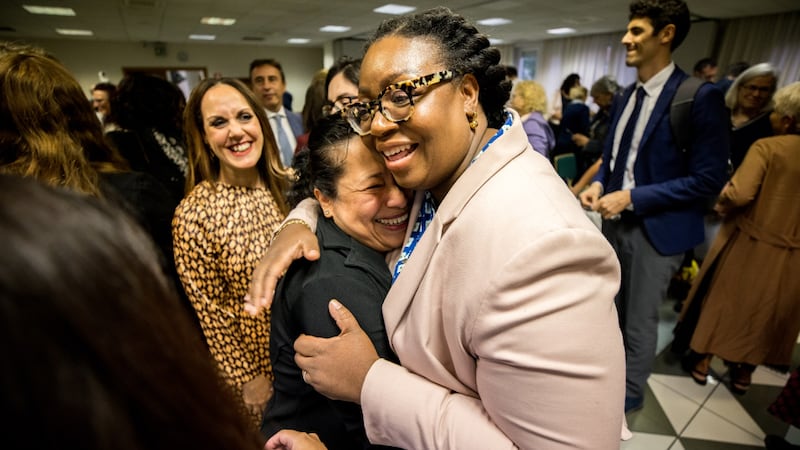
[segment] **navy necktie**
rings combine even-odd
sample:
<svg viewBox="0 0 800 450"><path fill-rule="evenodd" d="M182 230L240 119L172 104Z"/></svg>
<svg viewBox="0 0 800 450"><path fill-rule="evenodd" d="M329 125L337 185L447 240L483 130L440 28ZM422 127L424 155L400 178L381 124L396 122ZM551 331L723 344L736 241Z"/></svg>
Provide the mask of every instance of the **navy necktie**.
<svg viewBox="0 0 800 450"><path fill-rule="evenodd" d="M294 150L292 148L282 124L283 115L277 114L273 116L276 124L275 131L282 160L284 167L289 167L291 166Z"/></svg>
<svg viewBox="0 0 800 450"><path fill-rule="evenodd" d="M616 157L614 161L614 168L609 179L607 187L605 191L608 193L621 190L629 153L635 128L638 120L645 93L644 88L640 86L636 91L636 96L634 108L629 118L621 138Z"/></svg>

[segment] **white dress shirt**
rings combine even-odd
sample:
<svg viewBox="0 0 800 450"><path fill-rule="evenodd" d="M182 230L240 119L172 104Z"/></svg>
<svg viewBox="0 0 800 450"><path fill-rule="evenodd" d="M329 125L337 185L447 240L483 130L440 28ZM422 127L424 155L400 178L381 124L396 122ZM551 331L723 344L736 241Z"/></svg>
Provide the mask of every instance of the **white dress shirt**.
<svg viewBox="0 0 800 450"><path fill-rule="evenodd" d="M644 131L659 97L667 81L675 69L674 61L644 83L637 81L636 88L642 86L646 94L643 100L641 110L632 136L631 147L629 151L622 183L622 190L629 190L635 188L634 166L638 152L638 148ZM631 95L623 111L615 131L612 153L612 160L609 165L611 171L613 172L621 138L629 118L633 111L637 95Z"/></svg>

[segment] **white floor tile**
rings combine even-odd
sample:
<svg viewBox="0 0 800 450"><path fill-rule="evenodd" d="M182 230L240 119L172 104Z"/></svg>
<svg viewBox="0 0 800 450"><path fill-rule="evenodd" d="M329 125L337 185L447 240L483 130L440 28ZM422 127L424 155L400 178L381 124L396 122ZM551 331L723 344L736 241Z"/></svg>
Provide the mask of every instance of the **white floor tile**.
<svg viewBox="0 0 800 450"><path fill-rule="evenodd" d="M763 433L760 438L752 434L724 419L715 413L705 409L701 409L682 434L681 437L708 440L763 447Z"/></svg>
<svg viewBox="0 0 800 450"><path fill-rule="evenodd" d="M669 450L671 445L676 441L676 437L664 435L636 432L630 440L621 442L620 450Z"/></svg>
<svg viewBox="0 0 800 450"><path fill-rule="evenodd" d="M649 386L652 391L673 428L679 433L683 430L701 407L702 401L708 395L707 393L698 399L698 395L693 398L687 397L670 388L665 384L659 381L659 378L679 378L674 376L662 375L652 375L648 381ZM679 380L669 380L674 384ZM694 384L690 379L690 383Z"/></svg>
<svg viewBox="0 0 800 450"><path fill-rule="evenodd" d="M688 376L681 376L658 374L652 374L648 381L652 381L663 385L692 401L698 405L702 405L707 400L717 383L715 379L710 379L706 386L702 386L696 383Z"/></svg>
<svg viewBox="0 0 800 450"><path fill-rule="evenodd" d="M734 397L732 393L727 388L727 386L722 385L717 388L705 404L704 408L724 418L728 421L758 437L763 440L765 434L748 413Z"/></svg>
<svg viewBox="0 0 800 450"><path fill-rule="evenodd" d="M790 375L789 373L781 373L763 366L758 366L752 377L752 383L754 384L767 385L780 387L784 387Z"/></svg>

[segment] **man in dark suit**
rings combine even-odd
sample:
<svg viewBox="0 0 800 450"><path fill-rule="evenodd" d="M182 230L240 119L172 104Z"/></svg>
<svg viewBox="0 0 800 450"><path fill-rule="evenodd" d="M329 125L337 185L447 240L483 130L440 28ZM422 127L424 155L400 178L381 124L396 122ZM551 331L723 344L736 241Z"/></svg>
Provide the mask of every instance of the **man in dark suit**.
<svg viewBox="0 0 800 450"><path fill-rule="evenodd" d="M728 141L727 122L721 90L708 82L696 93L691 112L691 143L688 149L678 149L671 129L669 116L671 101L682 81L688 77L672 60L672 52L688 34L690 19L688 7L682 0L638 0L630 5L629 25L622 41L627 50L626 64L636 68L638 80L611 107L611 125L604 148L602 165L591 186L579 196L583 205L601 213L603 217L603 232L616 251L622 268L622 282L616 299L626 350L626 412L642 408L645 388L656 350L659 305L665 297L669 281L681 263L684 253L704 240L703 216L709 199L717 195L725 182Z"/></svg>
<svg viewBox="0 0 800 450"><path fill-rule="evenodd" d="M285 75L280 63L273 59L258 59L251 62L250 67L250 73L251 87L261 101L266 111L275 139L280 151L282 162L286 168L291 166L292 159L297 142L297 137L304 133L303 121L300 115L285 108L283 104L283 96L286 91Z"/></svg>

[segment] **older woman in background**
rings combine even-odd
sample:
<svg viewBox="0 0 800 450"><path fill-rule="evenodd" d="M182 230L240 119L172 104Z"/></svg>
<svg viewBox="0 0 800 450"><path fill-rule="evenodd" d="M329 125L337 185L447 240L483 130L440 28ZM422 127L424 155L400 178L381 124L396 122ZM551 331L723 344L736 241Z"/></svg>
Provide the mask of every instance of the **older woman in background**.
<svg viewBox="0 0 800 450"><path fill-rule="evenodd" d="M586 171L596 163L602 155L603 147L608 131L610 119L610 110L614 97L621 88L612 76L603 76L592 85L590 92L594 102L599 108L592 118L588 134L578 133L573 133L571 137L574 144L580 149L578 153L579 159L579 173ZM589 180L593 177L599 166L590 173Z"/></svg>
<svg viewBox="0 0 800 450"><path fill-rule="evenodd" d="M749 150L742 164L722 191L715 208L724 218L724 222L695 281L684 305L676 333L676 343L689 341L692 352L683 363L695 381L701 384L706 383L711 355L717 355L729 364L732 391L742 393L750 387L752 373L758 364L788 367L800 328L800 251L800 229L796 226L800 213L800 81L776 91L775 107L769 117L775 136L759 140Z"/></svg>
<svg viewBox="0 0 800 450"><path fill-rule="evenodd" d="M513 89L509 106L519 113L521 122L533 149L548 158L555 145L555 138L552 130L543 115L547 107L547 99L543 86L535 81L525 80L517 83Z"/></svg>
<svg viewBox="0 0 800 450"><path fill-rule="evenodd" d="M734 172L742 162L748 150L755 141L773 135L773 131L770 121L770 112L772 108L772 97L777 87L778 75L777 69L767 63L762 63L753 66L743 72L736 78L725 96L725 102L731 113L731 124L730 155L731 167Z"/></svg>

